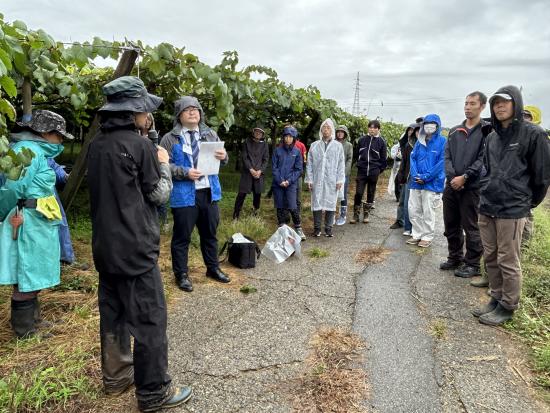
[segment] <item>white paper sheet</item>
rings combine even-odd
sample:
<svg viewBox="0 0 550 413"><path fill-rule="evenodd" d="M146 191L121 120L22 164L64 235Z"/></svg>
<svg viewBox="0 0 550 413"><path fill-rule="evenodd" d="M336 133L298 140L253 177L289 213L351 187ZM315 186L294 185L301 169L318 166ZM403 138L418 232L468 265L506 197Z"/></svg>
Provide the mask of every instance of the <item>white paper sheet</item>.
<svg viewBox="0 0 550 413"><path fill-rule="evenodd" d="M199 158L198 156L197 169L204 175L217 175L219 172L220 164L220 160L215 158L215 151L219 150L224 148L224 142L220 141L216 142L202 142L200 145Z"/></svg>

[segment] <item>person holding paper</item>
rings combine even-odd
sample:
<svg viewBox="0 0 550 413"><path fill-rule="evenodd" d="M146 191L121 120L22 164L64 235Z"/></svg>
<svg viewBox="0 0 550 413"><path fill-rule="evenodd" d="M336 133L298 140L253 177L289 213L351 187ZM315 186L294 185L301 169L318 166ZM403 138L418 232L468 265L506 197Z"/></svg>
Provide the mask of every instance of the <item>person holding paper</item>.
<svg viewBox="0 0 550 413"><path fill-rule="evenodd" d="M218 249L216 233L220 218L219 208L217 202L222 198L221 187L218 175L206 175L198 168L201 143L221 141L216 133L204 123L204 113L200 104L196 98L191 96L185 96L175 102L175 113L174 128L162 138L160 145L168 151L173 183L173 190L171 194L170 201L174 222L171 246L172 264L177 285L182 291L191 292L193 288L188 269L188 253L193 227L197 227L199 233L202 256L207 269L206 276L220 282L226 283L230 281L229 277L220 270L218 260ZM225 148L215 149L212 156L223 165L227 164L228 158Z"/></svg>

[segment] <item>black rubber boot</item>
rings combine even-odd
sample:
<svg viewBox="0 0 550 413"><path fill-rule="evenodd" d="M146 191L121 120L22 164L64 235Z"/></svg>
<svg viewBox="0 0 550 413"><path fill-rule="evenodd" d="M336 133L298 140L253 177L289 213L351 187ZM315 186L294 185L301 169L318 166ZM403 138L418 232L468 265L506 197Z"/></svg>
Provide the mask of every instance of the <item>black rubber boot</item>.
<svg viewBox="0 0 550 413"><path fill-rule="evenodd" d="M353 210L353 215L350 221L350 224L354 224L358 222L359 220L360 211L361 207L360 205L354 205Z"/></svg>
<svg viewBox="0 0 550 413"><path fill-rule="evenodd" d="M499 303L493 311L482 315L478 318L480 323L492 326L498 326L509 320L513 318L514 310L510 310L506 309Z"/></svg>
<svg viewBox="0 0 550 413"><path fill-rule="evenodd" d="M489 303L482 307L473 310L472 313L475 317L479 317L485 314L487 314L493 311L494 311L498 304L498 302L495 298L491 297Z"/></svg>
<svg viewBox="0 0 550 413"><path fill-rule="evenodd" d="M18 338L28 338L32 336L36 333L34 315L37 298L32 298L34 299L23 301L17 301L12 299L11 304L11 324L15 333Z"/></svg>

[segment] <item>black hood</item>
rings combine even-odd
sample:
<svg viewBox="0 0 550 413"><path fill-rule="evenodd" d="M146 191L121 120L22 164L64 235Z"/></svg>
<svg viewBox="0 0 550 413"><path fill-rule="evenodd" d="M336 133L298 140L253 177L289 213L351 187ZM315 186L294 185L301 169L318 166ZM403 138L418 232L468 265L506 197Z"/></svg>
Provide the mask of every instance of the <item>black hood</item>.
<svg viewBox="0 0 550 413"><path fill-rule="evenodd" d="M135 117L133 112L115 112L103 111L99 112L100 118L100 125L101 129L125 129L136 130L135 121Z"/></svg>
<svg viewBox="0 0 550 413"><path fill-rule="evenodd" d="M501 122L497 120L497 119L493 110L493 102L495 95L503 93L511 96L514 106L514 117L512 121L511 126L518 125L523 122L523 101L522 96L520 91L517 87L512 85L508 85L500 88L495 93L489 100L490 105L491 119L492 124L495 129L499 134L503 130Z"/></svg>

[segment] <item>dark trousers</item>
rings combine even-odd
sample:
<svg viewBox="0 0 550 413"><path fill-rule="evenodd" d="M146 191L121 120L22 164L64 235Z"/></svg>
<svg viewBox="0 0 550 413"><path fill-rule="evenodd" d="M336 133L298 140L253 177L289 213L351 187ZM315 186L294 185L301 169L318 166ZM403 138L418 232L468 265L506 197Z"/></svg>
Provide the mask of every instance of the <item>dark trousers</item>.
<svg viewBox="0 0 550 413"><path fill-rule="evenodd" d="M479 203L479 191L475 190L467 190L455 191L447 184L443 193L443 213L445 230L444 234L448 242L448 249L449 253L448 258L450 261L461 262L479 268L480 264L480 259L483 253L483 248L478 225ZM466 241L466 253L463 252L464 244L464 232Z"/></svg>
<svg viewBox="0 0 550 413"><path fill-rule="evenodd" d="M291 216L294 224L295 228L301 227L301 218L299 213L297 209L292 209L292 210L284 208L277 208L277 215L278 225L280 226L286 224L287 226L290 222L289 214Z"/></svg>
<svg viewBox="0 0 550 413"><path fill-rule="evenodd" d="M335 215L335 211L325 211L325 220L324 218L325 233L332 233L332 228ZM322 216L323 210L319 210L317 211L313 211L314 227L314 232L321 231Z"/></svg>
<svg viewBox="0 0 550 413"><path fill-rule="evenodd" d="M403 226L404 226L405 201L405 186L400 184L399 186L398 184L399 190L399 204L398 204L396 220L399 223Z"/></svg>
<svg viewBox="0 0 550 413"><path fill-rule="evenodd" d="M247 195L246 193L238 193L235 202L234 210L233 214L233 218L238 218L240 215L245 199ZM256 211L260 208L261 198L261 193L258 193L252 192L253 198L253 206Z"/></svg>
<svg viewBox="0 0 550 413"><path fill-rule="evenodd" d="M136 388L136 396L140 405L156 404L167 397L171 379L167 373L168 363L167 355L168 343L166 332L167 324L167 310L159 268L156 264L149 272L138 276L129 277L118 274L99 274L98 299L100 318L100 328L103 382L106 390L113 392L124 389L134 381ZM134 349L132 357L130 342L134 336Z"/></svg>
<svg viewBox="0 0 550 413"><path fill-rule="evenodd" d="M397 178L397 176L394 180L394 189L396 201L399 202L400 200L400 196L402 185L398 183Z"/></svg>
<svg viewBox="0 0 550 413"><path fill-rule="evenodd" d="M172 212L174 220L173 233L171 244L172 263L174 274L178 276L184 273L188 273L188 254L192 231L196 225L200 239L200 246L204 262L208 270L214 270L218 269L218 247L216 233L220 218L219 208L217 202L211 202L211 193L210 188L196 191L194 206L177 208L172 208Z"/></svg>
<svg viewBox="0 0 550 413"><path fill-rule="evenodd" d="M356 191L354 201L354 205L358 206L361 204L364 192L366 186L367 192L367 204L373 204L375 199L376 187L379 175L372 175L368 176L364 175L358 175L356 179Z"/></svg>

